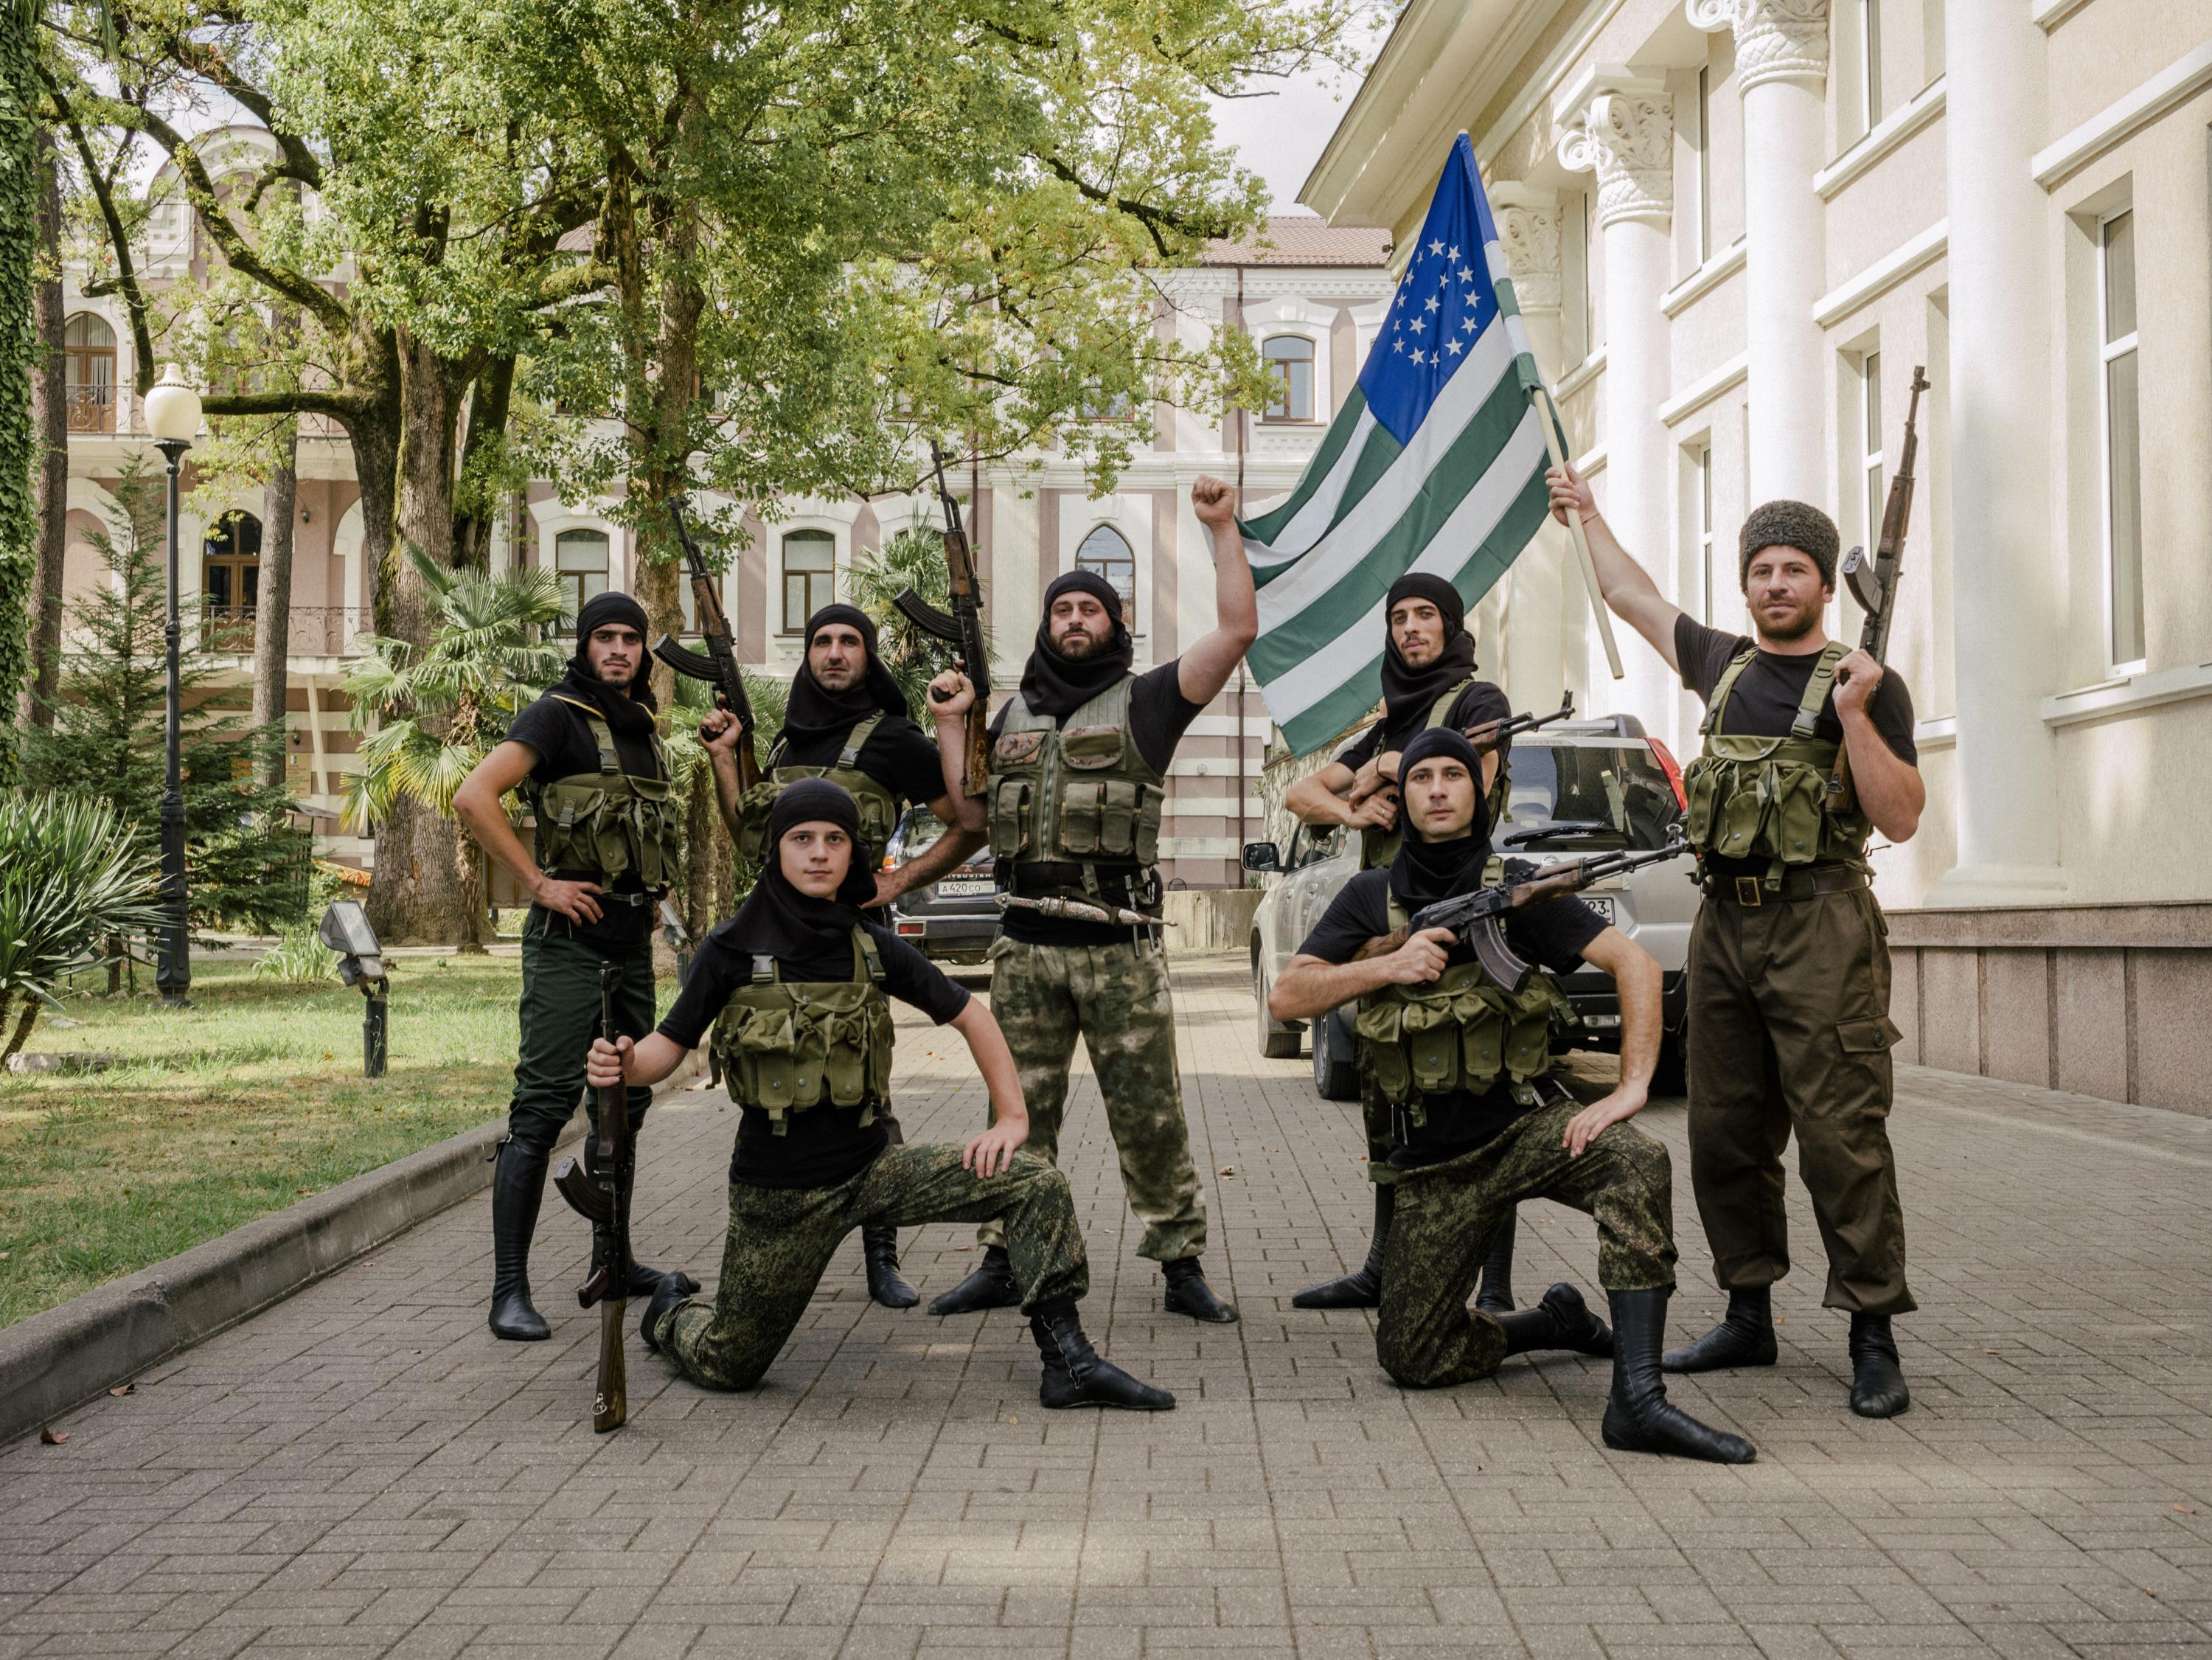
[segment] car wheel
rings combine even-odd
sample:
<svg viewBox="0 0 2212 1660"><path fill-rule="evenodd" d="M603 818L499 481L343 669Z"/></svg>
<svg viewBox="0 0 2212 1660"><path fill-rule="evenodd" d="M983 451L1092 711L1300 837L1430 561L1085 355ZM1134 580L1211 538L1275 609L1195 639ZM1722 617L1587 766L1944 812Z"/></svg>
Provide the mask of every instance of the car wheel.
<svg viewBox="0 0 2212 1660"><path fill-rule="evenodd" d="M1316 1090L1324 1100L1347 1101L1358 1099L1359 1087L1355 1042L1340 1011L1331 1011L1322 1019L1314 1023L1313 1073Z"/></svg>
<svg viewBox="0 0 2212 1660"><path fill-rule="evenodd" d="M1681 1031L1663 1035L1650 1092L1656 1097L1680 1097L1687 1094L1687 1037L1686 1029Z"/></svg>
<svg viewBox="0 0 2212 1660"><path fill-rule="evenodd" d="M1300 1026L1277 1022L1267 1013L1267 1004L1269 988L1261 962L1259 947L1255 941L1253 957L1253 982L1257 1023L1257 1037L1261 1055L1273 1059L1297 1058L1301 1053L1302 1034Z"/></svg>

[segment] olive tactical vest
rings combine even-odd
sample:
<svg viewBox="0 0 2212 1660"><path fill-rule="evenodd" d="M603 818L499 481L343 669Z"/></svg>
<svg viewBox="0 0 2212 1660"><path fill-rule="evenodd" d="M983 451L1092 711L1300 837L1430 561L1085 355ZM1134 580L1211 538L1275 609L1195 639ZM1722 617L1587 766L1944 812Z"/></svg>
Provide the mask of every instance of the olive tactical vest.
<svg viewBox="0 0 2212 1660"><path fill-rule="evenodd" d="M1011 702L992 751L988 797L990 842L994 860L1013 866L1015 890L1027 897L1048 891L1093 898L1103 895L1099 862L1151 867L1157 860L1165 795L1163 778L1141 757L1128 722L1134 677L1126 676L1072 712L1062 728L1049 716L1033 714L1019 696ZM1083 874L1081 888L1021 880L1022 867L1042 863L1079 865Z"/></svg>
<svg viewBox="0 0 2212 1660"><path fill-rule="evenodd" d="M769 815L776 795L787 785L803 779L825 778L842 786L854 797L858 811L860 839L867 844L872 858L882 859L899 818L899 800L880 781L857 769L858 757L884 715L880 710L855 724L835 763L829 766L782 765L788 741L780 738L768 757L763 776L744 793L738 804L740 827L738 851L741 859L758 863L767 857Z"/></svg>
<svg viewBox="0 0 2212 1660"><path fill-rule="evenodd" d="M1713 690L1700 731L1705 741L1703 753L1685 770L1686 836L1693 851L1735 859L1768 859L1765 886L1778 890L1784 868L1824 861L1863 866L1869 822L1856 809L1843 813L1826 811L1826 786L1841 745L1814 738L1817 720L1847 648L1832 641L1823 650L1808 680L1788 738L1730 736L1719 731L1735 682L1758 655L1754 646L1734 658Z"/></svg>
<svg viewBox="0 0 2212 1660"><path fill-rule="evenodd" d="M679 860L681 808L670 801L665 754L657 734L649 741L663 776L655 779L628 775L622 770L612 733L603 714L588 704L562 696L559 698L580 712L590 728L599 753L599 772L568 775L541 786L526 781L523 793L536 818L534 856L539 869L550 874L562 871L592 872L608 887L621 877L635 874L648 892L659 892L672 885Z"/></svg>
<svg viewBox="0 0 2212 1660"><path fill-rule="evenodd" d="M1361 870L1386 867L1394 860L1401 842L1402 816L1399 824L1387 830L1370 826L1361 831ZM1484 803L1489 825L1498 824L1509 796L1510 781L1505 756L1499 754L1498 773ZM1474 681L1470 678L1449 688L1433 702L1423 730L1434 730L1444 725L1454 702Z"/></svg>
<svg viewBox="0 0 2212 1660"><path fill-rule="evenodd" d="M733 993L716 1020L711 1037L730 1095L739 1105L767 1111L775 1136L787 1134L788 1114L823 1106L860 1110L855 1128L866 1128L888 1104L894 1033L892 1013L880 984L884 974L876 945L862 927L853 929L854 976L849 982L784 983L774 958L756 954L751 982Z"/></svg>
<svg viewBox="0 0 2212 1660"><path fill-rule="evenodd" d="M1483 1094L1507 1076L1514 1098L1534 1106L1539 1098L1530 1081L1551 1071L1553 1024L1571 1025L1576 1020L1571 1006L1551 976L1540 969L1530 974L1518 994L1509 994L1475 962L1448 967L1436 982L1413 985L1386 985L1362 996L1353 1026L1364 1066L1382 1098L1418 1128L1427 1122L1425 1098L1459 1091ZM1409 914L1393 895L1389 914L1393 929L1407 926ZM1486 885L1502 879L1502 860L1492 855L1483 874Z"/></svg>

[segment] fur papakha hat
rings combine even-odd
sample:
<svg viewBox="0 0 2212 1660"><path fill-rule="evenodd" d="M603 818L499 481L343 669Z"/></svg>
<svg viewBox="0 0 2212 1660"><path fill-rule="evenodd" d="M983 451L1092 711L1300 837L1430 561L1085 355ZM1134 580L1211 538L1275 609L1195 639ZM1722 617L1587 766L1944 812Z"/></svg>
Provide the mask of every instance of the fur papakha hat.
<svg viewBox="0 0 2212 1660"><path fill-rule="evenodd" d="M1820 509L1804 502L1778 498L1754 508L1743 523L1740 537L1740 587L1747 581L1749 564L1758 552L1771 546L1785 545L1802 551L1814 560L1827 586L1833 587L1836 579L1840 536L1832 520Z"/></svg>

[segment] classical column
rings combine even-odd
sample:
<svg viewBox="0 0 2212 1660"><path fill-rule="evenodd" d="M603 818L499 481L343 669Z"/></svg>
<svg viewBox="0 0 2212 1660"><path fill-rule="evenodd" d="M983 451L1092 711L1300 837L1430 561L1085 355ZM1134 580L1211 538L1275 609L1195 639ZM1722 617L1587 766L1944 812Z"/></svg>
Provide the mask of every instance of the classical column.
<svg viewBox="0 0 2212 1660"><path fill-rule="evenodd" d="M1673 105L1662 79L1603 68L1586 74L1562 100L1559 160L1569 171L1593 171L1596 176L1604 288L1606 466L1596 485L1601 507L1622 541L1671 598L1677 587L1669 521L1668 443L1656 411L1669 389L1668 337L1660 301L1670 277ZM1601 676L1590 692L1591 714L1634 713L1656 734L1673 739L1679 694L1658 655L1632 639L1622 642L1626 679L1616 684Z"/></svg>
<svg viewBox="0 0 2212 1660"><path fill-rule="evenodd" d="M2031 158L2045 135L2045 41L2016 0L1950 0L1946 15L1949 364L1929 366L1931 374L1948 374L1956 697L1957 862L1925 899L1928 904L2039 903L2064 891L2053 802L2060 787L2053 741L2039 708L2064 666L2063 618L2052 542L2054 515L2048 483L2052 441L2053 302L2046 196L2033 179Z"/></svg>
<svg viewBox="0 0 2212 1660"><path fill-rule="evenodd" d="M1823 505L1827 502L1821 335L1812 313L1824 287L1824 221L1814 185L1825 143L1824 90L1828 56L1828 0L1687 0L1687 20L1702 30L1733 29L1744 114L1746 214L1746 322L1749 419L1749 495L1753 503L1781 496Z"/></svg>
<svg viewBox="0 0 2212 1660"><path fill-rule="evenodd" d="M1504 578L1504 641L1482 642L1487 660L1516 710L1556 707L1560 692L1571 684L1579 700L1586 694L1586 667L1577 649L1570 659L1567 629L1578 643L1589 621L1578 575L1567 564L1566 532L1548 518ZM1562 311L1560 228L1556 192L1508 180L1492 186L1488 193L1519 307L1536 360L1548 384L1555 382L1560 370ZM1573 609L1569 621L1569 600L1581 601ZM1562 580L1574 575L1571 590Z"/></svg>

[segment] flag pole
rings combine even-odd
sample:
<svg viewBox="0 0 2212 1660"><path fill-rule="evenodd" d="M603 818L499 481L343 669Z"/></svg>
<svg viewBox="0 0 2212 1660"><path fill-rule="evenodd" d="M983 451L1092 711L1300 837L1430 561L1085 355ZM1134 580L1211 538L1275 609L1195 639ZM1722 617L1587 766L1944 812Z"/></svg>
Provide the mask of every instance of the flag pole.
<svg viewBox="0 0 2212 1660"><path fill-rule="evenodd" d="M1571 512L1565 517L1592 605L1610 672L1614 680L1625 679L1625 671L1612 627L1609 610L1606 604L1579 512ZM1563 468L1567 465L1558 437L1559 425L1555 409L1545 387L1531 388L1530 397L1539 401L1545 441L1552 465Z"/></svg>

